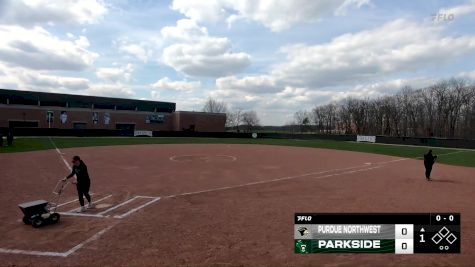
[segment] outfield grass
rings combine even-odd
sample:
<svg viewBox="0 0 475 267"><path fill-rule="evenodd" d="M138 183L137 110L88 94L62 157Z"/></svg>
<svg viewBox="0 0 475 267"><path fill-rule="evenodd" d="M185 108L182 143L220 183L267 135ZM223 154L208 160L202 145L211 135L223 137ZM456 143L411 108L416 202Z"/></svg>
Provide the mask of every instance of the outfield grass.
<svg viewBox="0 0 475 267"><path fill-rule="evenodd" d="M348 142L325 140L302 140L280 139L248 139L226 138L157 138L135 137L73 137L69 138L28 138L16 138L13 146L0 148L0 152L18 152L51 149L54 149L53 141L58 148L97 146L123 145L142 144L255 144L323 148L354 151L372 153L395 156L413 158L421 157L430 147L392 145ZM437 162L453 165L466 166L475 167L475 150L467 150L440 148L433 147L434 154L441 154Z"/></svg>

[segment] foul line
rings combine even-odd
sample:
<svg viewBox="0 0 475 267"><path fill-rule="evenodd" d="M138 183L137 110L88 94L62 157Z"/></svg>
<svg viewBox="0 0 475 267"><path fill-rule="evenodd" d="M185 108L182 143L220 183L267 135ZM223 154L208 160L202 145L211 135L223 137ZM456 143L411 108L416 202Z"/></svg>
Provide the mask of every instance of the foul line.
<svg viewBox="0 0 475 267"><path fill-rule="evenodd" d="M325 178L329 177L343 175L352 173L365 171L372 170L383 166L373 166L375 167L361 168L366 166L368 165L361 165L359 166L349 167L347 168L335 169L317 172L308 173L300 175L283 177L269 180L265 180L253 182L232 186L228 186L215 188L204 190L183 193L171 195L162 198L173 198L182 196L193 195L204 193L220 191L231 189L256 185L263 184L278 182L280 181L296 179L314 175L321 174L338 171L345 171L345 172L324 175L322 176L312 177L310 178L317 179ZM387 162L383 162L378 164L381 165ZM362 168L361 169L353 170L351 169ZM350 170L346 172L345 170Z"/></svg>
<svg viewBox="0 0 475 267"><path fill-rule="evenodd" d="M63 153L62 153L54 142L50 136L49 139L51 143L60 157L61 157L62 160L68 170L72 171L72 169L65 158L63 157Z"/></svg>
<svg viewBox="0 0 475 267"><path fill-rule="evenodd" d="M56 252L40 251L18 250L20 249L8 249L0 248L0 252L2 253L17 254L29 255L42 256L64 257L67 257L64 255L65 253Z"/></svg>
<svg viewBox="0 0 475 267"><path fill-rule="evenodd" d="M317 172L312 172L294 176L290 176L267 180L252 182L238 185L221 187L203 190L183 193L165 196L163 197L164 199L190 195L193 195L211 192L221 191L231 189L255 185L270 183L294 179L326 173L331 172L335 172L349 170L353 169L362 168L362 169L327 175L312 177L314 179L319 179L342 175L349 174L357 172L367 171L382 167L382 165L397 162L413 159L418 159L424 157L416 157L414 158L399 158L392 160L380 162L370 163L364 163L366 164L351 167L334 169ZM444 153L438 155L441 156L448 155L465 152L466 151L456 151L454 152ZM370 166L372 165L376 165L375 167L361 168L364 167Z"/></svg>
<svg viewBox="0 0 475 267"><path fill-rule="evenodd" d="M74 253L89 243L90 243L98 239L104 234L115 226L117 224L114 224L109 226L95 234L91 237L79 244L72 248L66 252L65 252L63 257L66 257Z"/></svg>
<svg viewBox="0 0 475 267"><path fill-rule="evenodd" d="M103 229L95 234L91 237L80 243L69 250L65 252L60 252L42 251L26 250L12 249L8 249L0 248L0 252L2 253L17 254L27 255L42 256L63 257L67 257L74 253L89 243L98 239L104 234L115 226L117 224L113 224Z"/></svg>
<svg viewBox="0 0 475 267"><path fill-rule="evenodd" d="M435 155L438 156L442 156L454 154L465 152L468 152L466 151L454 151L456 152L452 152ZM422 156L418 156L420 157L416 157L416 159L421 159L425 157Z"/></svg>
<svg viewBox="0 0 475 267"><path fill-rule="evenodd" d="M199 157L201 161L208 162L213 159L213 157L216 157L227 158L231 160L227 160L225 161L232 162L237 160L237 157L229 155L215 155L195 154L185 154L183 155L174 155L170 157L169 158L170 161L179 162L189 162L194 160L192 159L184 160L180 160L177 158L184 157Z"/></svg>

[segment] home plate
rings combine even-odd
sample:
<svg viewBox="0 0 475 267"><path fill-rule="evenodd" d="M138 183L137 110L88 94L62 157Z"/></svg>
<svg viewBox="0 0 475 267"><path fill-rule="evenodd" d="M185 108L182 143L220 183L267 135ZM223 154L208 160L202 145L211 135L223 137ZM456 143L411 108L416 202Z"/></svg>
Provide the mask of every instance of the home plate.
<svg viewBox="0 0 475 267"><path fill-rule="evenodd" d="M113 204L105 203L99 203L101 204L96 204L95 207L99 209L111 207L112 205Z"/></svg>

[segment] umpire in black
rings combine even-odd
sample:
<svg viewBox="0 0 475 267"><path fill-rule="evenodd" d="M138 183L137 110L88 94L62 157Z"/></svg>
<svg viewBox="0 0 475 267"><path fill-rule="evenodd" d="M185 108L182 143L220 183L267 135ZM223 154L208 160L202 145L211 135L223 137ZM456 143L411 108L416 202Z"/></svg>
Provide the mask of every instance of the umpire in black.
<svg viewBox="0 0 475 267"><path fill-rule="evenodd" d="M73 165L72 168L72 173L62 180L64 181L76 175L77 181L76 185L78 194L79 200L81 207L77 212L82 212L86 211L86 207L84 205L84 201L83 196L85 196L88 202L87 208L94 208L89 192L90 186L90 179L87 168L86 164L81 160L79 156L74 156L72 160Z"/></svg>
<svg viewBox="0 0 475 267"><path fill-rule="evenodd" d="M432 150L429 150L427 154L424 155L425 177L426 176L427 181L429 181L431 180L430 176L432 169L434 163L437 158L437 156L435 156L432 154Z"/></svg>

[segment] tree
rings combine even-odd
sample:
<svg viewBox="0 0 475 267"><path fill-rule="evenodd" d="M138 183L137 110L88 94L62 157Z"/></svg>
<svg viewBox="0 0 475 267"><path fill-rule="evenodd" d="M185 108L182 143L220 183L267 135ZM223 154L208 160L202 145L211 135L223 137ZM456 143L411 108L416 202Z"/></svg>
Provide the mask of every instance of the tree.
<svg viewBox="0 0 475 267"><path fill-rule="evenodd" d="M242 111L239 109L235 110L237 111L229 111L226 116L227 116L226 123L226 127L236 128L235 129L238 133L239 131L239 124L241 123L242 115Z"/></svg>
<svg viewBox="0 0 475 267"><path fill-rule="evenodd" d="M227 104L224 102L218 101L212 98L208 98L202 110L203 112L214 113L227 113L228 111Z"/></svg>
<svg viewBox="0 0 475 267"><path fill-rule="evenodd" d="M475 86L462 79L454 78L435 83L425 88L415 89L406 86L394 95L387 95L374 99L364 99L346 98L339 102L316 106L309 114L315 126L317 132L330 134L335 133L358 134L398 136L425 136L475 138ZM302 126L307 112L299 111L294 116L297 125Z"/></svg>
<svg viewBox="0 0 475 267"><path fill-rule="evenodd" d="M241 121L244 125L245 126L247 131L250 132L252 132L255 128L255 127L259 125L259 119L256 112L254 111L246 111L248 112L243 112L241 117Z"/></svg>
<svg viewBox="0 0 475 267"><path fill-rule="evenodd" d="M299 111L294 114L295 126L296 124L299 128L300 132L304 132L308 130L309 129L310 121L310 114L306 111Z"/></svg>

